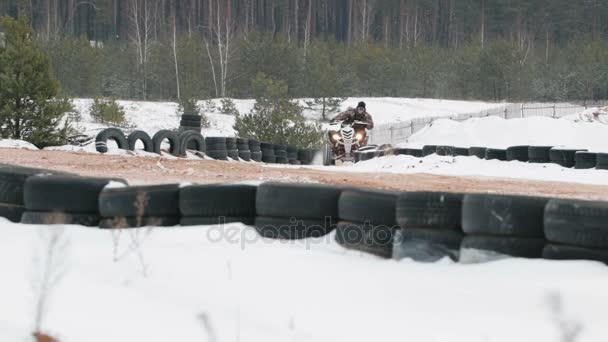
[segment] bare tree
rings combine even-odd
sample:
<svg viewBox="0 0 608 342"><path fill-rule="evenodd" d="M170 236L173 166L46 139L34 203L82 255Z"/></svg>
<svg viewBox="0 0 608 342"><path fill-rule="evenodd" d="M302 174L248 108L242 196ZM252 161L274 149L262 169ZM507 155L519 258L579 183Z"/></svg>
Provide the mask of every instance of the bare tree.
<svg viewBox="0 0 608 342"><path fill-rule="evenodd" d="M130 0L128 11L128 17L133 27L130 39L136 50L138 64L142 78L142 95L145 100L147 96L147 64L149 55L154 19L157 6L155 0Z"/></svg>
<svg viewBox="0 0 608 342"><path fill-rule="evenodd" d="M204 37L204 41L212 72L213 80L215 87L216 97L226 97L226 89L229 69L229 65L231 54L231 48L232 40L236 31L235 28L235 23L230 2L226 2L218 0L214 3L217 5L213 9L212 0L210 0L210 5L215 14L215 18L211 32L211 39L215 39L214 43L217 45L217 63L219 66L219 76L216 72L214 59L211 52L209 41Z"/></svg>
<svg viewBox="0 0 608 342"><path fill-rule="evenodd" d="M177 98L181 100L180 86L179 69L177 53L177 35L176 30L177 32L176 23L176 18L174 14L173 19L173 26L172 47L174 60L175 72L176 80L176 84Z"/></svg>

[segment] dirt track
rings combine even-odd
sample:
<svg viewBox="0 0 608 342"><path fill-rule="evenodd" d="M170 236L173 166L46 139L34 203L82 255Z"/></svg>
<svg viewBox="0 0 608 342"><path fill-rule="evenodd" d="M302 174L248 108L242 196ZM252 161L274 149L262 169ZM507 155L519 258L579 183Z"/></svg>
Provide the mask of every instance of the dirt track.
<svg viewBox="0 0 608 342"><path fill-rule="evenodd" d="M480 177L456 177L425 174L407 175L380 173L343 173L322 171L303 167L283 168L246 163L200 160L174 160L159 158L73 153L54 151L37 151L13 149L0 149L0 162L18 165L65 171L85 176L120 177L128 180L130 184L179 183L187 182L198 183L213 183L255 181L309 182L366 187L371 188L416 191L481 192L546 196L571 198L608 200L608 186L583 185L570 183L527 181Z"/></svg>

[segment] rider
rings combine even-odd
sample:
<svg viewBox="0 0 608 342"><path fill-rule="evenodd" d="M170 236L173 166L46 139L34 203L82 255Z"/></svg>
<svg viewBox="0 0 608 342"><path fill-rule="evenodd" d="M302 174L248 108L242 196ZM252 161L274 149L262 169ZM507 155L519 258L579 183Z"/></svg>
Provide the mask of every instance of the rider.
<svg viewBox="0 0 608 342"><path fill-rule="evenodd" d="M369 130L373 129L374 125L372 117L366 110L366 105L364 101L360 101L356 108L350 108L343 112L337 115L332 121L346 121L347 123L351 123L355 121L365 122L366 124L365 128Z"/></svg>

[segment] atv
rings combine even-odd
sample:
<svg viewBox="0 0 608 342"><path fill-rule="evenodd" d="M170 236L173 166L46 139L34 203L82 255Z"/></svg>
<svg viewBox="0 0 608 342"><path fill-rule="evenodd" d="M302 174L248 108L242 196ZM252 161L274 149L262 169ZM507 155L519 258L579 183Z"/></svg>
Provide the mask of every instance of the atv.
<svg viewBox="0 0 608 342"><path fill-rule="evenodd" d="M327 136L327 140L323 147L323 165L326 166L335 165L338 160L345 162L355 162L354 153L367 145L367 141L368 139L366 130L367 122L357 121L333 121L329 124L335 126L339 125L340 129L329 129Z"/></svg>

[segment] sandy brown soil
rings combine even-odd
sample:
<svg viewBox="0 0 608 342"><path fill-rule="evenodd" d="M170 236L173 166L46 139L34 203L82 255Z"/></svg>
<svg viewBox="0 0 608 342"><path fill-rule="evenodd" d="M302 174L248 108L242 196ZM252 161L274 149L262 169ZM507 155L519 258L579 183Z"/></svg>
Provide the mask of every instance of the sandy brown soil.
<svg viewBox="0 0 608 342"><path fill-rule="evenodd" d="M37 151L13 149L0 149L0 162L18 165L65 171L85 176L120 177L128 180L130 184L181 183L185 182L200 183L216 183L254 181L310 182L384 189L415 191L482 192L544 196L571 198L608 200L608 186L584 185L571 183L528 181L481 177L456 177L425 174L407 175L380 173L344 173L316 170L305 167L282 168L255 164L217 161L155 158L145 157L106 155L52 151Z"/></svg>

